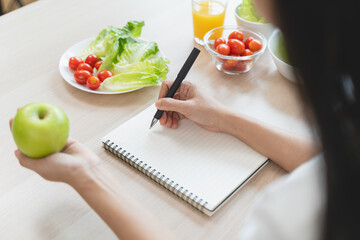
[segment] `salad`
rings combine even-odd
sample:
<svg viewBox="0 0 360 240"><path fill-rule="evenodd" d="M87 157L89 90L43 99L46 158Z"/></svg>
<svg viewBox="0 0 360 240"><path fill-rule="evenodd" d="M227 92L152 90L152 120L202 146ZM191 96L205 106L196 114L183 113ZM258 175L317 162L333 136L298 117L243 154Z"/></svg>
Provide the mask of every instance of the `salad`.
<svg viewBox="0 0 360 240"><path fill-rule="evenodd" d="M102 90L109 91L125 91L150 86L158 86L166 77L169 70L168 65L169 61L161 56L159 50L157 43L146 41L139 39L144 22L142 21L130 21L122 28L109 26L101 31L98 35L80 54L69 59L69 68L75 71L74 76L75 80L80 84L86 84L90 89L95 90L101 86Z"/></svg>
<svg viewBox="0 0 360 240"><path fill-rule="evenodd" d="M243 0L241 5L237 10L237 14L244 19L248 21L260 23L267 23L266 19L260 16L257 12L253 3L253 0Z"/></svg>

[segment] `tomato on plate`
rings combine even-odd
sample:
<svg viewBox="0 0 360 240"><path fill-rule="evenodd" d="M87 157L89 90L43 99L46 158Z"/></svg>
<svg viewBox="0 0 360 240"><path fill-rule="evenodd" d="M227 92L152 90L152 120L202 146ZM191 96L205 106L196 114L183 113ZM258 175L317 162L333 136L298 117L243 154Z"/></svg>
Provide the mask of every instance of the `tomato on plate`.
<svg viewBox="0 0 360 240"><path fill-rule="evenodd" d="M228 39L238 39L239 41L243 41L244 37L244 36L243 32L239 31L233 31L228 37Z"/></svg>
<svg viewBox="0 0 360 240"><path fill-rule="evenodd" d="M87 86L92 90L95 90L100 87L101 82L100 82L99 78L95 77L96 76L92 76L88 78L86 82Z"/></svg>
<svg viewBox="0 0 360 240"><path fill-rule="evenodd" d="M88 71L83 70L79 70L74 73L74 77L77 83L81 84L85 84L88 78L92 76L90 72Z"/></svg>
<svg viewBox="0 0 360 240"><path fill-rule="evenodd" d="M257 51L258 51L262 48L262 44L261 41L260 41L256 39L252 40L249 44L249 49L254 52Z"/></svg>
<svg viewBox="0 0 360 240"><path fill-rule="evenodd" d="M245 42L245 48L249 49L249 43L256 38L252 37L249 37L245 40L244 44Z"/></svg>
<svg viewBox="0 0 360 240"><path fill-rule="evenodd" d="M103 62L104 61L100 61L96 62L96 63L94 67L95 67L98 71L100 67Z"/></svg>
<svg viewBox="0 0 360 240"><path fill-rule="evenodd" d="M216 49L216 52L223 55L229 55L230 53L230 49L229 45L222 43L223 44L219 44Z"/></svg>
<svg viewBox="0 0 360 240"><path fill-rule="evenodd" d="M71 57L69 60L69 68L76 71L79 64L84 62L82 60L80 57Z"/></svg>
<svg viewBox="0 0 360 240"><path fill-rule="evenodd" d="M97 76L102 83L105 79L113 76L113 73L110 71L107 70L103 70L99 72Z"/></svg>
<svg viewBox="0 0 360 240"><path fill-rule="evenodd" d="M230 54L238 56L242 54L245 50L245 44L241 41L237 39L232 39L228 40L228 43L227 43L230 48Z"/></svg>
<svg viewBox="0 0 360 240"><path fill-rule="evenodd" d="M214 48L216 49L218 45L222 44L226 44L226 42L225 38L221 37L218 37L214 42Z"/></svg>
<svg viewBox="0 0 360 240"><path fill-rule="evenodd" d="M85 60L85 63L89 64L92 68L95 66L96 62L100 61L99 60L97 56L93 54L90 54L90 56L89 54Z"/></svg>
<svg viewBox="0 0 360 240"><path fill-rule="evenodd" d="M93 71L93 69L89 64L85 63L80 63L77 68L77 71L82 70L88 71L88 72L92 73Z"/></svg>

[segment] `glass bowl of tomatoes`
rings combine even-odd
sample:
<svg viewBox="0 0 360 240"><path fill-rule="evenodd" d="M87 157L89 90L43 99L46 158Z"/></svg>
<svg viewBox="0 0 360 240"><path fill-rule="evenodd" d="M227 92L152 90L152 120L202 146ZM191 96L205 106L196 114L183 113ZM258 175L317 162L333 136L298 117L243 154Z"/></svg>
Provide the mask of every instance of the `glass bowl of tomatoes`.
<svg viewBox="0 0 360 240"><path fill-rule="evenodd" d="M217 69L225 73L234 75L250 71L260 56L265 52L267 44L267 40L261 33L239 28L238 26L223 26L212 29L204 35L204 44L205 48L211 55L215 63Z"/></svg>

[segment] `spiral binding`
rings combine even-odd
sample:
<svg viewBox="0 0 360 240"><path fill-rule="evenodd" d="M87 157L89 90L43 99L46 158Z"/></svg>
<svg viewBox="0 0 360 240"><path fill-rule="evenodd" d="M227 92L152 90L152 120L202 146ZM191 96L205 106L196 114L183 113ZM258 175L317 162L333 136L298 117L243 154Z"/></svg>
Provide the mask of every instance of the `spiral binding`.
<svg viewBox="0 0 360 240"><path fill-rule="evenodd" d="M143 162L127 151L109 140L102 143L104 148L116 156L148 177L157 183L171 192L175 195L188 203L197 209L203 212L208 202L203 200L202 198L198 199L199 197L173 181L164 175L154 169L146 163Z"/></svg>

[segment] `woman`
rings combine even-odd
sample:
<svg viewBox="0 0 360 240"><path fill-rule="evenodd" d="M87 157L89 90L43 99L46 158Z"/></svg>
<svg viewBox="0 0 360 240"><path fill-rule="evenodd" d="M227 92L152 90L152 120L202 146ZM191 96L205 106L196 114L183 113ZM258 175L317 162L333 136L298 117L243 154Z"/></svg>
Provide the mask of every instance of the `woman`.
<svg viewBox="0 0 360 240"><path fill-rule="evenodd" d="M287 41L287 48L291 62L298 70L298 79L302 82L304 99L313 109L309 122L315 124L324 154L319 154L319 144L314 140L295 135L263 124L243 115L231 111L213 99L201 93L191 84L183 83L174 100L163 98L172 82L165 82L161 88L159 99L156 103L157 108L166 111L160 120L161 125L176 128L180 119L186 117L210 131L224 132L233 135L268 157L291 173L267 187L240 231L239 239L358 239L357 229L359 224L359 206L360 198L354 193L358 186L358 174L360 162L360 139L359 72L356 68L359 48L351 44L353 27L360 9L358 2L347 0L339 1L313 1L309 3L302 1L274 0L257 0L256 5L261 13L282 29ZM70 139L63 151L39 160L28 159L18 150L14 152L21 165L35 171L48 180L65 182L72 186L121 239L176 239L173 233L126 193L101 166L100 158L81 144ZM135 213L142 211L141 217Z"/></svg>

